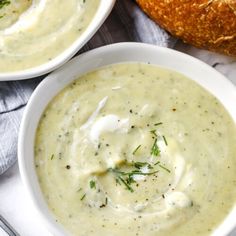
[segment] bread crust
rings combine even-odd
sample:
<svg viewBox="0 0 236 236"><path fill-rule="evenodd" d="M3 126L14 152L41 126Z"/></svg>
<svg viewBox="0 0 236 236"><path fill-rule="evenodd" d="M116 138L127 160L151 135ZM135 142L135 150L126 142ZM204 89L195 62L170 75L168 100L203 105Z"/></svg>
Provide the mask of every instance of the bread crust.
<svg viewBox="0 0 236 236"><path fill-rule="evenodd" d="M154 20L162 27L175 36L182 39L183 41L198 47L222 53L233 56L236 56L236 0L136 0L142 9Z"/></svg>

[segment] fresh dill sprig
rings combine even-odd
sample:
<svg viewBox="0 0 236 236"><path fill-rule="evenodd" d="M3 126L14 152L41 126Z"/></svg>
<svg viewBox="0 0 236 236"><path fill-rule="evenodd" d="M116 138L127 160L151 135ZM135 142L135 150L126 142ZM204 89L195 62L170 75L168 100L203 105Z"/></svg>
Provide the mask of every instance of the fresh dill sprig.
<svg viewBox="0 0 236 236"><path fill-rule="evenodd" d="M150 154L155 156L159 156L161 151L160 150L157 144L157 139L155 139L153 145L151 149L151 153Z"/></svg>
<svg viewBox="0 0 236 236"><path fill-rule="evenodd" d="M126 186L127 190L131 191L129 192L134 192L133 188L130 186L131 185L127 183L122 177L118 176L119 180Z"/></svg>
<svg viewBox="0 0 236 236"><path fill-rule="evenodd" d="M154 126L158 126L164 124L161 122L157 123L155 123Z"/></svg>
<svg viewBox="0 0 236 236"><path fill-rule="evenodd" d="M80 188L76 191L79 192L83 189L81 188Z"/></svg>
<svg viewBox="0 0 236 236"><path fill-rule="evenodd" d="M167 141L165 137L166 136L162 136L164 141L166 145L167 147L168 145Z"/></svg>
<svg viewBox="0 0 236 236"><path fill-rule="evenodd" d="M157 173L159 171L150 172L146 173L136 170L137 171L133 171L128 175L133 175L131 176L136 175L145 175L143 176L147 175L145 176L152 175L153 175Z"/></svg>
<svg viewBox="0 0 236 236"><path fill-rule="evenodd" d="M150 133L154 135L156 137L157 137L156 130L151 130Z"/></svg>
<svg viewBox="0 0 236 236"><path fill-rule="evenodd" d="M117 177L115 180L116 180L116 184L117 184L121 185L120 181Z"/></svg>
<svg viewBox="0 0 236 236"><path fill-rule="evenodd" d="M108 171L110 171L121 176L126 176L141 175L152 175L156 173L156 170L155 172L151 172L145 173L140 171L139 169L133 170L131 172L127 172L121 171L116 168L112 169L114 168L109 168Z"/></svg>
<svg viewBox="0 0 236 236"><path fill-rule="evenodd" d="M96 189L96 182L93 180L91 180L90 183L90 188L93 189L93 188Z"/></svg>
<svg viewBox="0 0 236 236"><path fill-rule="evenodd" d="M112 172L115 176L116 185L117 184L121 185L123 184L126 188L128 190L131 192L135 192L131 185L136 182L135 178L133 177L136 175L148 176L153 175L159 172L155 167L157 165L161 168L170 173L170 170L164 166L160 164L162 162L158 161L157 162L153 164L146 162L135 162L129 163L129 168L133 167L134 169L128 170L130 171L125 171L121 169L116 167L114 168L108 168L107 171ZM156 130L151 130L150 133L154 135L155 139L153 144L151 148L150 154L154 156L159 156L161 152L160 148L157 144L157 140L159 137ZM134 155L140 149L141 145L138 145L132 153ZM151 169L155 169L151 172L144 172L142 168L143 168L146 167L150 170ZM168 145L167 141L164 135L162 137L166 145ZM163 123L161 122L154 124L155 126L160 125Z"/></svg>
<svg viewBox="0 0 236 236"><path fill-rule="evenodd" d="M82 199L83 201L86 196L86 192L81 198L80 200L82 201Z"/></svg>
<svg viewBox="0 0 236 236"><path fill-rule="evenodd" d="M151 166L152 165L146 162L134 162L134 167L138 169L142 169L140 168L147 166L149 170L150 169L153 169L153 167Z"/></svg>
<svg viewBox="0 0 236 236"><path fill-rule="evenodd" d="M164 166L160 164L157 165L169 173L171 172L169 169Z"/></svg>
<svg viewBox="0 0 236 236"><path fill-rule="evenodd" d="M138 150L141 146L142 145L138 145L135 150L134 150L132 154L135 155Z"/></svg>
<svg viewBox="0 0 236 236"><path fill-rule="evenodd" d="M121 185L122 182L125 185L126 189L130 191L130 192L134 192L134 190L131 186L131 184L137 182L134 180L134 176L136 175L140 175L147 176L156 174L158 171L149 172L147 173L141 172L140 168L141 168L144 166L148 166L148 169L150 166L150 169L153 168L149 163L143 162L137 162L133 164L136 169L129 172L120 171L119 169L115 168L109 168L108 171L113 172L116 176L116 180L115 178L117 184Z"/></svg>
<svg viewBox="0 0 236 236"><path fill-rule="evenodd" d="M161 161L157 161L154 165L158 165L160 162Z"/></svg>
<svg viewBox="0 0 236 236"><path fill-rule="evenodd" d="M9 5L11 2L8 0L0 0L0 9L4 7L5 6Z"/></svg>

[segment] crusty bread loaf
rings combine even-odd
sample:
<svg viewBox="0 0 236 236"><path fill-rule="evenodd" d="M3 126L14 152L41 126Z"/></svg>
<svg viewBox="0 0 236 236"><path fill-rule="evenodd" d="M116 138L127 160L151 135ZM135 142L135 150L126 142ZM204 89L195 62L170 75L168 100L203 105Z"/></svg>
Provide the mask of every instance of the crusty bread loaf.
<svg viewBox="0 0 236 236"><path fill-rule="evenodd" d="M136 0L137 2L144 11L161 26L175 36L184 40L183 41L199 47L226 54L236 56L236 0Z"/></svg>

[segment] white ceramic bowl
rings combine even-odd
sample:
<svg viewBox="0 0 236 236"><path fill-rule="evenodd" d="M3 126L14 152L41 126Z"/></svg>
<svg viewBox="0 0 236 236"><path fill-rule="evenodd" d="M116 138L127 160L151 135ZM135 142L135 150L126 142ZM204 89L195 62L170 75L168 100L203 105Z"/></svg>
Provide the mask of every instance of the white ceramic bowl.
<svg viewBox="0 0 236 236"><path fill-rule="evenodd" d="M59 55L51 60L41 65L28 69L20 71L3 73L0 72L0 81L13 80L19 80L31 78L45 74L59 67L66 62L75 55L96 32L98 30L110 13L115 3L115 0L100 0L100 3L97 11L94 17L87 28L83 33L82 35L78 37L78 39Z"/></svg>
<svg viewBox="0 0 236 236"><path fill-rule="evenodd" d="M236 98L236 88L222 75L206 64L190 56L177 51L152 45L136 43L121 43L107 46L96 49L81 55L75 58L48 76L37 88L33 94L26 108L23 118L20 130L18 148L18 157L21 176L25 186L41 219L51 232L58 236L68 235L62 227L56 223L53 217L49 211L39 186L34 165L34 141L36 129L41 115L49 102L57 93L77 77L87 72L95 69L99 67L115 63L135 61L138 62L148 62L172 69L184 74L201 85L217 97L224 105L236 123L236 108L235 104ZM214 233L214 235L223 236L230 232L236 224L236 208L231 213Z"/></svg>

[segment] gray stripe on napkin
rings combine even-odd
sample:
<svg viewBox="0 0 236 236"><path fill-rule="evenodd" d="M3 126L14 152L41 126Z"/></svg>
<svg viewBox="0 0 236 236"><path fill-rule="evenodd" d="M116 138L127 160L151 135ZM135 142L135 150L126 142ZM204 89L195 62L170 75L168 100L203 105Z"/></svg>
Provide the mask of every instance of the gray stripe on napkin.
<svg viewBox="0 0 236 236"><path fill-rule="evenodd" d="M23 113L24 107L23 105L15 110L9 111L11 112L6 112L0 115L0 174L2 173L10 167L15 162L17 154L17 137L20 121Z"/></svg>
<svg viewBox="0 0 236 236"><path fill-rule="evenodd" d="M165 31L160 28L143 13L133 1L129 0L118 0L111 14L101 28L94 36L82 49L79 53L101 46L118 42L132 41L149 43L167 47L173 47L176 40L170 37ZM7 170L16 160L17 156L17 138L20 122L25 105L36 86L41 81L43 77L39 77L31 80L7 82L0 82L0 174Z"/></svg>

